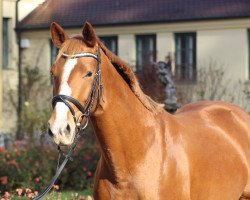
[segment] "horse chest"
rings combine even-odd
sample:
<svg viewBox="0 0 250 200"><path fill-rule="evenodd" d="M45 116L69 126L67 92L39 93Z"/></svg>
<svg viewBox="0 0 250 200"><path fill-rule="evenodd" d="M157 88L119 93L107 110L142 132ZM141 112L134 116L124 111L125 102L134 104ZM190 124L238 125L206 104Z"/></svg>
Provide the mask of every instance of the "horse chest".
<svg viewBox="0 0 250 200"><path fill-rule="evenodd" d="M121 199L132 200L148 200L146 199L162 200L168 198L174 197L173 191L177 192L179 196L180 194L188 196L189 195L187 184L187 180L185 179L186 175L182 169L180 164L178 170L176 167L176 163L171 160L171 166L166 166L162 160L155 156L153 158L150 153L147 155L148 159L138 165L136 169L134 169L131 175L126 176L126 181L119 182L117 183L109 178L111 177L108 171L103 166L99 166L97 171L95 185L95 199L99 200L113 199L117 200ZM169 168L163 170L164 167Z"/></svg>

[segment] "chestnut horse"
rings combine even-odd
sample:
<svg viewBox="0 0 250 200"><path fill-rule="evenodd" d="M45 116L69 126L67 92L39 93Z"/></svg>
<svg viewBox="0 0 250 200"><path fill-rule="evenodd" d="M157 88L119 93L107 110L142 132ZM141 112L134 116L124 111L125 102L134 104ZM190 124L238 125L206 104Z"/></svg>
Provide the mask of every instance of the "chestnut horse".
<svg viewBox="0 0 250 200"><path fill-rule="evenodd" d="M51 34L54 45L60 49L58 56L52 68L51 72L54 78L53 94L68 97L61 102L55 102L49 123L49 133L57 144L71 145L75 134L76 123L74 117L79 118L82 113L76 105L76 101L83 105L89 104L89 95L93 101L88 113L93 126L96 137L100 146L101 156L96 171L94 183L94 198L98 200L133 200L138 199L165 200L234 200L250 198L250 116L240 108L232 104L221 102L211 102L207 101L189 104L178 110L176 114L172 115L165 112L161 105L156 103L143 93L133 72L129 66L118 57L109 51L96 36L90 23L86 22L81 35L69 37L57 23L51 23ZM85 123L85 119L80 119L80 123ZM74 110L69 109L69 105Z"/></svg>

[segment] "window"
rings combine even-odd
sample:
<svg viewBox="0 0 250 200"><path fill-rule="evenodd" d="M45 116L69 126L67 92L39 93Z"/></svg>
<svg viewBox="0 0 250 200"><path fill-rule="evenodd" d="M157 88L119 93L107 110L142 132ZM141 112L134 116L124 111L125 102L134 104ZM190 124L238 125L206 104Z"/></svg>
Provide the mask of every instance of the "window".
<svg viewBox="0 0 250 200"><path fill-rule="evenodd" d="M9 31L9 19L7 18L3 18L3 43L2 43L3 45L2 50L3 62L2 64L4 69L8 68L9 62L9 37L8 39Z"/></svg>
<svg viewBox="0 0 250 200"><path fill-rule="evenodd" d="M195 82L196 80L196 33L176 33L175 36L176 55L175 76L176 81L185 82Z"/></svg>
<svg viewBox="0 0 250 200"><path fill-rule="evenodd" d="M141 71L144 66L149 65L156 61L156 35L137 35L136 38L136 69L137 71Z"/></svg>
<svg viewBox="0 0 250 200"><path fill-rule="evenodd" d="M102 36L104 37L100 37L101 41L104 43L107 48L115 54L118 55L118 51L117 40L117 36Z"/></svg>

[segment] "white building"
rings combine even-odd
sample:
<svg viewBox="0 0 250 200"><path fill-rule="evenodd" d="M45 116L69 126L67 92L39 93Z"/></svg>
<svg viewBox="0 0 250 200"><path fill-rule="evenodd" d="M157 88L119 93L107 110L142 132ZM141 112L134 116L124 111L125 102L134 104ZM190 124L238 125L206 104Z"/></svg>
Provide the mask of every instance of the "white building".
<svg viewBox="0 0 250 200"><path fill-rule="evenodd" d="M16 26L16 20L17 14L19 15L18 18L21 19L24 17L45 0L1 0L2 7L1 11L2 13L1 18L2 26L1 30L2 34L1 40L3 41L1 51L2 60L1 62L1 71L2 75L0 79L0 85L3 84L3 87L0 86L0 92L1 96L0 105L1 115L0 113L1 123L0 128L1 132L12 132L16 131L17 110L18 106L18 63L19 57L18 48L17 35L15 30ZM19 13L16 12L17 8Z"/></svg>
<svg viewBox="0 0 250 200"><path fill-rule="evenodd" d="M250 2L243 0L212 0L208 1L198 0L178 0L174 1L170 0L156 0L152 1L146 0L139 0L135 1L129 0L124 1L118 0L93 0L89 1L83 0L46 0L43 4L39 6L21 21L18 25L18 30L21 31L21 37L24 43L22 50L22 65L28 64L34 67L35 57L40 56L39 62L37 63L47 76L49 85L49 70L57 51L51 42L49 29L51 22L55 21L61 25L70 34L76 34L81 33L85 20L89 20L94 27L96 32L111 50L116 53L133 67L135 71L143 70L143 66L150 64L154 61L164 60L169 53L175 55L175 60L173 72L176 83L180 85L196 84L200 76L197 72L200 68L208 66L211 60L216 62L218 67L222 66L225 68L227 75L233 81L241 80L245 83L249 82L250 76L250 52L249 48L250 42ZM9 69L4 78L4 84L10 80L8 77L16 77L16 58L15 55L11 61L15 67L15 70ZM13 83L9 83L16 85L13 79Z"/></svg>

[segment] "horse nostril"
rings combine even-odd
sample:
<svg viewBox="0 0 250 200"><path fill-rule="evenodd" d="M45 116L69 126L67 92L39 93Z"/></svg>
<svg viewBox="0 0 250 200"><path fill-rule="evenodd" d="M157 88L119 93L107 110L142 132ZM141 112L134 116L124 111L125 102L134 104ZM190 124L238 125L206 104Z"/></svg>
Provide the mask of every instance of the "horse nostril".
<svg viewBox="0 0 250 200"><path fill-rule="evenodd" d="M67 124L66 129L70 134L71 129L69 125L70 124Z"/></svg>
<svg viewBox="0 0 250 200"><path fill-rule="evenodd" d="M48 133L52 138L54 135L51 130L52 129L48 128Z"/></svg>

